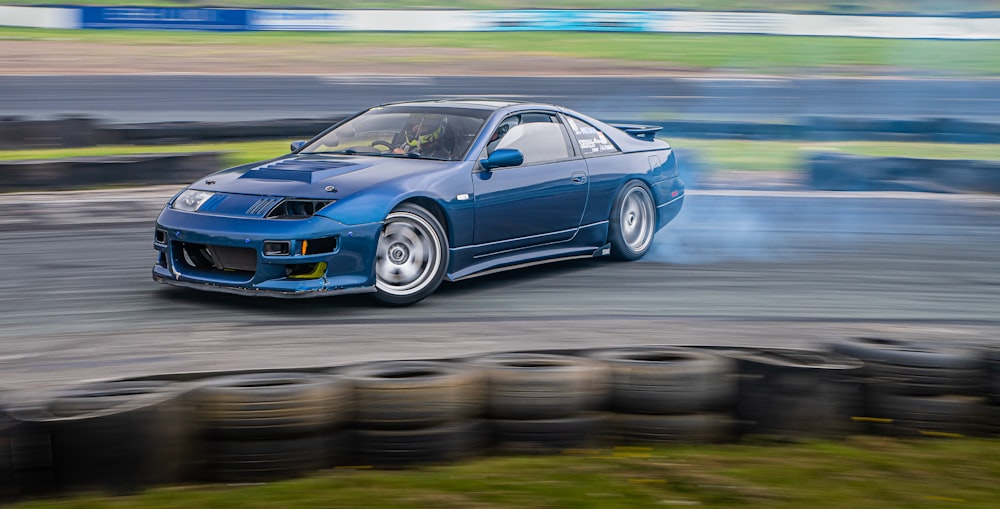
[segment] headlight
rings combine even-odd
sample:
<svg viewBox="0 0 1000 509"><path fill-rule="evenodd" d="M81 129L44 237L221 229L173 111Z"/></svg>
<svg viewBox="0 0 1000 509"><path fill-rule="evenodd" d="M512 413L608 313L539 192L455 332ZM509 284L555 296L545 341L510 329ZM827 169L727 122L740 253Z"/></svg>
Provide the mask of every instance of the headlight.
<svg viewBox="0 0 1000 509"><path fill-rule="evenodd" d="M211 192L192 190L189 189L181 193L173 202L172 206L174 209L186 211L196 211L209 199L216 193Z"/></svg>

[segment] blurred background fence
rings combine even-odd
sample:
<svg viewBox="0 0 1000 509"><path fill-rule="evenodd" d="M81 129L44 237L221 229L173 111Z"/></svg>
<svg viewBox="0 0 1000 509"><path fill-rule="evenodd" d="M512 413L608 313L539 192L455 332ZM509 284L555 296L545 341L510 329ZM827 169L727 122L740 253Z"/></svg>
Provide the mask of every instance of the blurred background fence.
<svg viewBox="0 0 1000 509"><path fill-rule="evenodd" d="M716 33L895 38L914 39L1000 39L1000 13L993 12L928 16L910 15L883 15L873 16L763 12L715 12L648 10L376 10L166 8L160 7L38 7L0 6L0 26L73 29L133 29L239 31L453 31L464 32L497 31L590 31L613 32Z"/></svg>

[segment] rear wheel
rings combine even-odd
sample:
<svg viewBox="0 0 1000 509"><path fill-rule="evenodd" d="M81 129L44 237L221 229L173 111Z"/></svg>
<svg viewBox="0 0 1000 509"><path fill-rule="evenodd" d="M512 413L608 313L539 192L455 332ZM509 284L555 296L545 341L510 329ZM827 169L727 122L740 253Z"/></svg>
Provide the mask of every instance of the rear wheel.
<svg viewBox="0 0 1000 509"><path fill-rule="evenodd" d="M620 190L613 207L609 221L609 239L612 257L621 260L637 260L646 254L650 248L656 229L656 209L650 192L646 186L638 181L630 181Z"/></svg>
<svg viewBox="0 0 1000 509"><path fill-rule="evenodd" d="M388 305L406 305L414 303L428 296L441 284L448 262L448 242L444 230L437 219L427 210L414 204L404 203L392 211L385 219L377 247L375 268L376 276L376 299Z"/></svg>

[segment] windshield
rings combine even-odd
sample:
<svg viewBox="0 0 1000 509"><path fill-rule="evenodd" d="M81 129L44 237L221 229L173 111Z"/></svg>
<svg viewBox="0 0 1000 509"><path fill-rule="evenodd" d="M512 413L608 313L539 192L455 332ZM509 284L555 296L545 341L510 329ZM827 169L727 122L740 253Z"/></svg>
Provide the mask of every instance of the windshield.
<svg viewBox="0 0 1000 509"><path fill-rule="evenodd" d="M353 154L449 160L462 160L491 112L487 110L406 105L374 108L340 125L303 148L299 153Z"/></svg>

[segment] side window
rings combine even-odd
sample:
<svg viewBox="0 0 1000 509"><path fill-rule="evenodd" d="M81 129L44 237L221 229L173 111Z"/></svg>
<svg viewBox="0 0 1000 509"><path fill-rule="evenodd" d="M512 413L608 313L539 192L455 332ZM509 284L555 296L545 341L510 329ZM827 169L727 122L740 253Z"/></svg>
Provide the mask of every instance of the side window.
<svg viewBox="0 0 1000 509"><path fill-rule="evenodd" d="M580 149L581 153L585 156L614 153L620 152L618 148L609 140L603 132L588 123L578 119L566 116L567 121Z"/></svg>
<svg viewBox="0 0 1000 509"><path fill-rule="evenodd" d="M510 117L503 121L494 134L488 148L489 152L502 148L507 148L520 150L524 157L523 165L527 165L562 160L572 157L573 153L567 142L567 138L563 127L554 116L542 113L529 113Z"/></svg>

